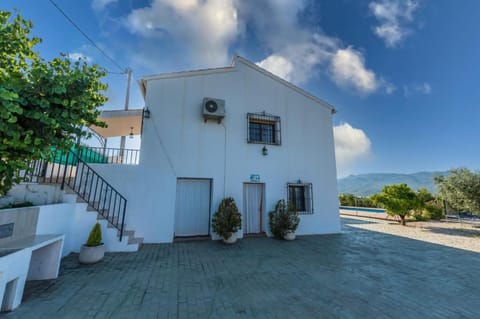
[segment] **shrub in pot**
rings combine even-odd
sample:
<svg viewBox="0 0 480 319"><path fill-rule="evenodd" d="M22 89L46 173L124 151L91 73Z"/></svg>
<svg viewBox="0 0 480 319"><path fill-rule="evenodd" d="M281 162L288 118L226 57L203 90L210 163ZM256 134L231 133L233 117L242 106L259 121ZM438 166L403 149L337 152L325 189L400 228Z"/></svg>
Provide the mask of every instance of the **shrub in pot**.
<svg viewBox="0 0 480 319"><path fill-rule="evenodd" d="M275 237L282 238L286 240L295 240L295 232L298 227L300 220L298 214L292 205L281 198L277 203L274 211L269 211L269 226L272 233Z"/></svg>
<svg viewBox="0 0 480 319"><path fill-rule="evenodd" d="M87 240L86 244L82 245L79 256L79 262L83 264L93 264L99 261L104 257L105 249L104 245L102 241L101 225L97 222L93 227L91 231Z"/></svg>
<svg viewBox="0 0 480 319"><path fill-rule="evenodd" d="M240 214L233 198L230 197L223 199L217 211L214 213L212 221L212 227L215 233L216 233L222 237L225 243L232 244L236 242L237 238L236 233L241 227L242 222Z"/></svg>

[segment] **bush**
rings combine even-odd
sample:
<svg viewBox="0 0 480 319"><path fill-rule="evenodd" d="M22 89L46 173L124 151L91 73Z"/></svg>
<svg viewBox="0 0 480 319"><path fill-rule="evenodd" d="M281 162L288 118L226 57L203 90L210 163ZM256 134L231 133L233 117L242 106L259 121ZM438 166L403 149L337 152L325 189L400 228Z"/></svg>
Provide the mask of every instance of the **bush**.
<svg viewBox="0 0 480 319"><path fill-rule="evenodd" d="M417 210L415 210L412 215L417 221L440 220L444 217L444 212L442 208L434 205L431 205L427 204L427 205L421 209Z"/></svg>
<svg viewBox="0 0 480 319"><path fill-rule="evenodd" d="M299 224L300 220L298 214L290 203L287 204L283 199L278 201L275 207L274 211L269 212L269 226L271 231L273 235L279 238L283 238L286 233L290 231L294 232L297 228Z"/></svg>
<svg viewBox="0 0 480 319"><path fill-rule="evenodd" d="M376 207L375 203L368 197L364 197L356 196L352 194L340 194L339 197L340 206L364 207Z"/></svg>
<svg viewBox="0 0 480 319"><path fill-rule="evenodd" d="M1 209L19 208L35 206L34 205L32 202L28 201L26 202L24 202L15 204L11 203L7 205L0 208Z"/></svg>
<svg viewBox="0 0 480 319"><path fill-rule="evenodd" d="M102 236L100 224L97 222L92 229L90 233L87 241L86 246L92 247L94 246L98 246L102 244Z"/></svg>
<svg viewBox="0 0 480 319"><path fill-rule="evenodd" d="M212 227L215 233L216 233L225 239L227 239L234 233L241 229L242 222L240 214L233 198L230 197L223 199L221 203L217 212L215 212L212 221Z"/></svg>
<svg viewBox="0 0 480 319"><path fill-rule="evenodd" d="M444 218L444 212L443 208L437 206L431 205L427 205L426 208L427 213L428 211L429 217L430 219L437 220Z"/></svg>

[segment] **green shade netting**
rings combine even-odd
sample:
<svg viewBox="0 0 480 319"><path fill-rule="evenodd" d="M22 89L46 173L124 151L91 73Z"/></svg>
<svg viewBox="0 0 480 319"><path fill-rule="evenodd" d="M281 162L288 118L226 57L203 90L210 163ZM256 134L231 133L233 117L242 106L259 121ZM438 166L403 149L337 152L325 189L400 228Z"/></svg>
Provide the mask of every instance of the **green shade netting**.
<svg viewBox="0 0 480 319"><path fill-rule="evenodd" d="M100 153L95 151L88 148L78 148L72 147L71 151L79 157L86 163L108 163L108 158ZM52 152L50 156L50 161L55 163L71 165L77 165L77 157L69 153L63 152L52 147Z"/></svg>

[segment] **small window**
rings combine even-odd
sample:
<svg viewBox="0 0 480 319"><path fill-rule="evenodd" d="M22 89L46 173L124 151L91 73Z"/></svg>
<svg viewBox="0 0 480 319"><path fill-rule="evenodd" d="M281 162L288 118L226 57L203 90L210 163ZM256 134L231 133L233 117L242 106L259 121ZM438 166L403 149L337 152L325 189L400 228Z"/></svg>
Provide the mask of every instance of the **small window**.
<svg viewBox="0 0 480 319"><path fill-rule="evenodd" d="M313 214L313 204L312 187L312 183L297 183L288 183L288 197L289 201L293 206L299 214Z"/></svg>
<svg viewBox="0 0 480 319"><path fill-rule="evenodd" d="M262 113L247 113L248 125L248 137L247 139L249 143L254 143L276 145L281 145L280 122L280 117L271 115L264 112Z"/></svg>

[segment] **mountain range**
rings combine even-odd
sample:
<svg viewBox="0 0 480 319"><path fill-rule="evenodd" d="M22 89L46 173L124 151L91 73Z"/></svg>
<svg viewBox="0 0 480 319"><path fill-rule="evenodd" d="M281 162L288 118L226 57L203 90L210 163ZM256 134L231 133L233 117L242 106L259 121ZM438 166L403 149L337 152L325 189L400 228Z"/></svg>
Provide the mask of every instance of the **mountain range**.
<svg viewBox="0 0 480 319"><path fill-rule="evenodd" d="M359 196L369 196L381 191L384 186L395 184L405 183L414 190L417 190L421 188L425 188L433 194L437 192L433 177L441 175L448 175L448 172L416 172L418 173L405 174L383 173L376 173L353 175L338 179L338 187L339 193L347 193Z"/></svg>

